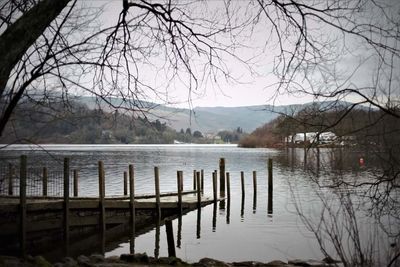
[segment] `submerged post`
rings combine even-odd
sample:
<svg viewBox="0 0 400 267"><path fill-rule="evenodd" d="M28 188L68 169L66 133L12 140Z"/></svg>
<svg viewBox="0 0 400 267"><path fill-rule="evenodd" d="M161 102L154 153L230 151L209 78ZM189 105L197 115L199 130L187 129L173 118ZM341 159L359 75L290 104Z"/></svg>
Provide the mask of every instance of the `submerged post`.
<svg viewBox="0 0 400 267"><path fill-rule="evenodd" d="M230 174L228 171L226 174L226 179L227 193L228 203L230 200L230 196L231 198L230 193Z"/></svg>
<svg viewBox="0 0 400 267"><path fill-rule="evenodd" d="M269 158L268 161L268 202L267 207L269 215L270 214L272 214L273 210L273 168L273 163L271 158Z"/></svg>
<svg viewBox="0 0 400 267"><path fill-rule="evenodd" d="M74 197L77 197L78 195L78 190L79 186L77 185L79 185L78 181L79 177L78 172L79 171L75 170L73 172L73 181L74 179L73 187L74 185L73 189L73 193Z"/></svg>
<svg viewBox="0 0 400 267"><path fill-rule="evenodd" d="M197 207L200 208L201 206L201 194L200 179L200 172L197 172L196 175L197 191Z"/></svg>
<svg viewBox="0 0 400 267"><path fill-rule="evenodd" d="M160 194L159 179L159 171L158 167L154 167L155 183L155 187L156 205L156 212L159 219L161 216L160 198Z"/></svg>
<svg viewBox="0 0 400 267"><path fill-rule="evenodd" d="M256 171L253 171L253 195L256 196L257 194L257 178Z"/></svg>
<svg viewBox="0 0 400 267"><path fill-rule="evenodd" d="M170 220L165 220L166 231L168 248L168 257L176 257L175 247L174 240L173 230L172 221Z"/></svg>
<svg viewBox="0 0 400 267"><path fill-rule="evenodd" d="M219 164L220 174L220 196L223 197L225 196L225 158L220 158Z"/></svg>
<svg viewBox="0 0 400 267"><path fill-rule="evenodd" d="M245 190L244 177L244 173L245 172L241 171L241 186L242 198L246 197L245 196Z"/></svg>
<svg viewBox="0 0 400 267"><path fill-rule="evenodd" d="M8 195L13 195L13 181L14 171L13 167L11 163L9 163L8 168Z"/></svg>
<svg viewBox="0 0 400 267"><path fill-rule="evenodd" d="M178 206L179 214L183 213L182 212L182 180L183 172L181 171L177 171L177 181L178 197Z"/></svg>
<svg viewBox="0 0 400 267"><path fill-rule="evenodd" d="M27 159L26 155L22 155L20 159L20 193L19 191L20 197L20 223L19 227L20 227L19 231L20 239L20 252L22 257L26 257L26 202L26 190L27 168Z"/></svg>
<svg viewBox="0 0 400 267"><path fill-rule="evenodd" d="M217 173L215 170L212 175L213 181L213 198L214 202L217 202Z"/></svg>
<svg viewBox="0 0 400 267"><path fill-rule="evenodd" d="M123 192L124 196L127 196L128 194L128 180L127 176L128 176L126 171L124 171L123 176Z"/></svg>
<svg viewBox="0 0 400 267"><path fill-rule="evenodd" d="M47 196L48 194L48 171L46 167L43 167L43 168L42 172L43 170L42 176L43 174L42 187L42 192L43 196Z"/></svg>
<svg viewBox="0 0 400 267"><path fill-rule="evenodd" d="M68 255L69 234L69 186L70 162L69 158L64 158L64 217L63 215L64 223L64 242L65 248L64 248L67 255Z"/></svg>

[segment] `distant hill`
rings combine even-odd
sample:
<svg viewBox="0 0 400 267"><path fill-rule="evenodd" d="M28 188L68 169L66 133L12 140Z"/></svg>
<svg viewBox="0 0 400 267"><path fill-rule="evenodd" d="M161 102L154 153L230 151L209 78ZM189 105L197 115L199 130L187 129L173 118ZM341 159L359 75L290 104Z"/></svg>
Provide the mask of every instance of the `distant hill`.
<svg viewBox="0 0 400 267"><path fill-rule="evenodd" d="M274 119L281 113L286 113L293 109L300 110L304 105L275 106L265 105L234 107L197 107L192 110L188 109L182 109L165 106L147 102L140 102L139 104L149 111L148 119L153 120L158 119L172 128L178 131L182 129L190 128L194 130L198 130L204 133L216 133L223 130L232 130L240 127L246 132L251 132L262 125ZM93 97L82 97L80 101L86 104L89 108L93 108L98 104ZM116 106L120 106L122 101L117 98L108 100Z"/></svg>

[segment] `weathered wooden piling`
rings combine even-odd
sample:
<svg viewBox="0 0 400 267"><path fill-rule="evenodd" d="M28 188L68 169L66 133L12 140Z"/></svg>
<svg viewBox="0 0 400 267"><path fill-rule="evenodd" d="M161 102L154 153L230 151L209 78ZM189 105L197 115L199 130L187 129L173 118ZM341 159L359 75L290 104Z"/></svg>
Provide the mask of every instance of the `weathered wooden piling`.
<svg viewBox="0 0 400 267"><path fill-rule="evenodd" d="M128 166L129 174L129 197L130 203L129 201L130 217L130 250L131 254L134 254L135 250L135 234L136 228L135 230L136 219L135 212L136 214L135 207L135 187L134 172L134 168L133 164ZM126 172L124 172L124 178L126 178L125 175Z"/></svg>
<svg viewBox="0 0 400 267"><path fill-rule="evenodd" d="M128 194L128 176L126 171L124 171L123 176L123 192L124 196L127 196Z"/></svg>
<svg viewBox="0 0 400 267"><path fill-rule="evenodd" d="M217 173L215 170L212 175L213 181L213 198L214 202L217 202Z"/></svg>
<svg viewBox="0 0 400 267"><path fill-rule="evenodd" d="M178 200L178 204L179 214L182 214L182 194L183 185L182 187L183 180L183 171L177 171L177 184Z"/></svg>
<svg viewBox="0 0 400 267"><path fill-rule="evenodd" d="M226 174L226 179L227 195L228 201L230 201L231 194L230 193L230 174L228 171Z"/></svg>
<svg viewBox="0 0 400 267"><path fill-rule="evenodd" d="M201 208L201 191L200 180L201 182L200 172L197 172L196 175L197 191L197 207L200 208Z"/></svg>
<svg viewBox="0 0 400 267"><path fill-rule="evenodd" d="M253 171L253 195L257 195L257 176L256 171Z"/></svg>
<svg viewBox="0 0 400 267"><path fill-rule="evenodd" d="M26 204L26 190L27 168L27 157L23 154L20 159L20 190L19 194L20 206L20 221L19 225L20 237L19 236L20 242L20 252L22 257L26 257L26 213L27 209Z"/></svg>
<svg viewBox="0 0 400 267"><path fill-rule="evenodd" d="M42 172L42 192L43 196L47 196L48 194L48 171L46 167L43 167Z"/></svg>
<svg viewBox="0 0 400 267"><path fill-rule="evenodd" d="M244 177L244 173L245 172L241 171L241 186L242 198L246 197L245 196L245 190Z"/></svg>
<svg viewBox="0 0 400 267"><path fill-rule="evenodd" d="M193 190L196 190L196 172L197 174L196 170L193 170Z"/></svg>
<svg viewBox="0 0 400 267"><path fill-rule="evenodd" d="M98 169L99 189L99 203L100 227L100 232L101 234L105 233L106 229L105 216L105 178L104 165L102 161L98 161Z"/></svg>
<svg viewBox="0 0 400 267"><path fill-rule="evenodd" d="M225 196L225 158L220 158L219 164L220 174L220 196L223 197Z"/></svg>
<svg viewBox="0 0 400 267"><path fill-rule="evenodd" d="M77 170L74 170L73 173L73 196L76 197L78 196L79 180L79 175Z"/></svg>
<svg viewBox="0 0 400 267"><path fill-rule="evenodd" d="M159 171L158 167L154 167L155 188L156 206L156 212L158 217L160 218L161 214L160 198L160 194L159 177Z"/></svg>
<svg viewBox="0 0 400 267"><path fill-rule="evenodd" d="M135 188L134 171L134 167L133 165L129 165L129 184L130 208L131 226L134 227L135 225Z"/></svg>
<svg viewBox="0 0 400 267"><path fill-rule="evenodd" d="M201 192L204 193L204 171L202 168L201 173Z"/></svg>
<svg viewBox="0 0 400 267"><path fill-rule="evenodd" d="M268 161L268 200L267 209L269 214L272 214L273 210L273 163L271 158L269 158Z"/></svg>
<svg viewBox="0 0 400 267"><path fill-rule="evenodd" d="M165 224L167 240L168 248L168 257L176 257L175 247L174 238L172 221L170 220L165 220Z"/></svg>
<svg viewBox="0 0 400 267"><path fill-rule="evenodd" d="M9 162L8 169L8 195L13 195L13 183L14 169L12 164L10 163Z"/></svg>
<svg viewBox="0 0 400 267"><path fill-rule="evenodd" d="M70 187L69 186L70 162L69 158L64 158L64 213L63 217L64 225L64 249L67 256L69 253L68 249L69 245L69 228L70 224L69 217L69 191Z"/></svg>

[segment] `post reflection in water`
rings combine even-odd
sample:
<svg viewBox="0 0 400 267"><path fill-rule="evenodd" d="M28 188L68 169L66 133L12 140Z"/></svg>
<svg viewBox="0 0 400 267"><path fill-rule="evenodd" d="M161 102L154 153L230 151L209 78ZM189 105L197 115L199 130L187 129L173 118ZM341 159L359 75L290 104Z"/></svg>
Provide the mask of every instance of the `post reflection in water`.
<svg viewBox="0 0 400 267"><path fill-rule="evenodd" d="M225 213L225 200L224 199L220 201L219 204L219 209L223 215L224 211Z"/></svg>
<svg viewBox="0 0 400 267"><path fill-rule="evenodd" d="M244 212L245 198L243 194L241 202L241 214L240 215L243 220L244 217Z"/></svg>
<svg viewBox="0 0 400 267"><path fill-rule="evenodd" d="M156 221L156 225L155 238L155 243L154 256L157 260L159 258L160 244L160 221L159 217Z"/></svg>
<svg viewBox="0 0 400 267"><path fill-rule="evenodd" d="M253 197L253 214L256 214L257 202L257 194L255 193Z"/></svg>
<svg viewBox="0 0 400 267"><path fill-rule="evenodd" d="M214 232L216 231L216 227L217 213L217 207L216 203L214 203L213 207L213 211L212 226L212 231Z"/></svg>
<svg viewBox="0 0 400 267"><path fill-rule="evenodd" d="M227 203L226 218L226 223L229 224L230 224L230 198L228 198Z"/></svg>
<svg viewBox="0 0 400 267"><path fill-rule="evenodd" d="M181 248L182 231L182 217L181 214L178 218L178 224L177 239L177 247L180 248Z"/></svg>
<svg viewBox="0 0 400 267"><path fill-rule="evenodd" d="M196 235L197 239L200 239L201 235L201 208L198 208L197 211L197 220L196 231Z"/></svg>
<svg viewBox="0 0 400 267"><path fill-rule="evenodd" d="M135 253L135 226L132 222L130 228L130 253L133 254Z"/></svg>

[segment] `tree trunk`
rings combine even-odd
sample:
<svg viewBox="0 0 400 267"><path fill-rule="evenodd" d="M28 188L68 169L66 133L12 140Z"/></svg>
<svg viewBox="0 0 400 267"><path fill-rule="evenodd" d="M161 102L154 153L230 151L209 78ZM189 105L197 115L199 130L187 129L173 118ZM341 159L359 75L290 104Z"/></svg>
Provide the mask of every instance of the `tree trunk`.
<svg viewBox="0 0 400 267"><path fill-rule="evenodd" d="M0 100L2 97L11 72L15 65L20 61L24 54L29 48L34 43L50 24L55 19L71 0L42 0L26 13L20 17L17 21L7 28L5 32L0 37Z"/></svg>

